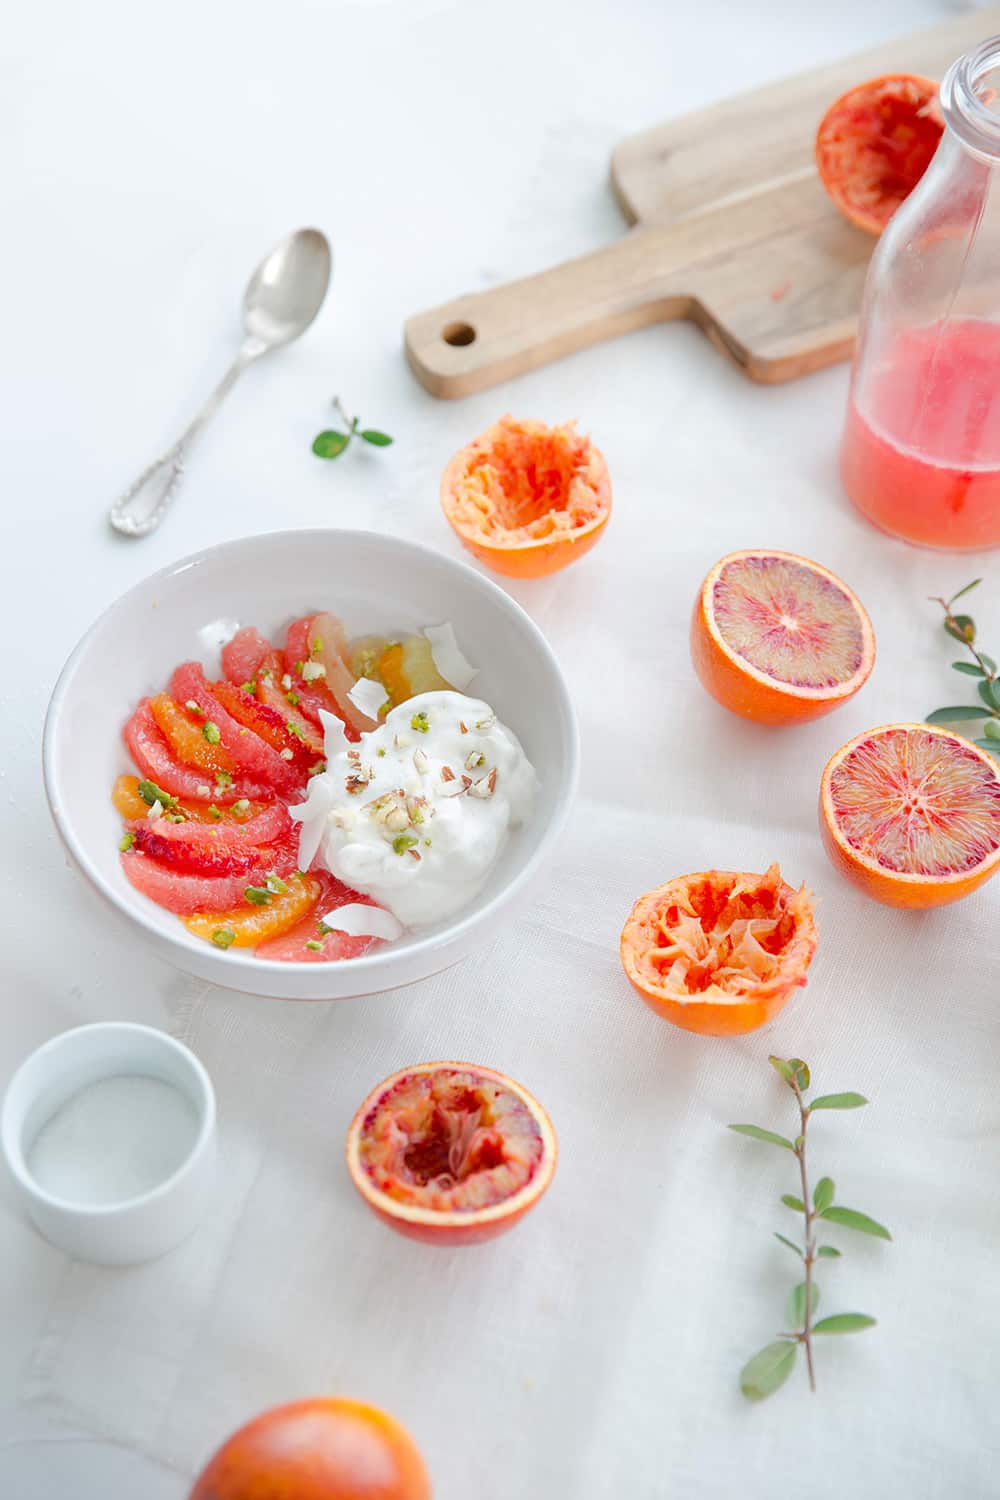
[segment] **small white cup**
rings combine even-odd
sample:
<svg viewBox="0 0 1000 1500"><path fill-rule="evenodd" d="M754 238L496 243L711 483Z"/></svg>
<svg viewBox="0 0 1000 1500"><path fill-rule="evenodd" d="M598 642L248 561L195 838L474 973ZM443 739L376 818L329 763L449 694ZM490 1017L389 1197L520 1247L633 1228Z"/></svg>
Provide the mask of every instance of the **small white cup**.
<svg viewBox="0 0 1000 1500"><path fill-rule="evenodd" d="M103 1265L127 1265L153 1259L174 1248L193 1231L207 1206L216 1153L216 1112L214 1091L207 1070L187 1047L162 1031L137 1024L110 1022L83 1026L60 1034L29 1055L16 1072L7 1089L0 1118L0 1146L33 1223L49 1242L73 1257ZM177 1170L150 1191L122 1201L95 1205L75 1203L48 1193L31 1175L25 1160L41 1129L76 1091L105 1079L126 1074L147 1076L165 1082L183 1093L195 1110L199 1126L194 1145Z"/></svg>

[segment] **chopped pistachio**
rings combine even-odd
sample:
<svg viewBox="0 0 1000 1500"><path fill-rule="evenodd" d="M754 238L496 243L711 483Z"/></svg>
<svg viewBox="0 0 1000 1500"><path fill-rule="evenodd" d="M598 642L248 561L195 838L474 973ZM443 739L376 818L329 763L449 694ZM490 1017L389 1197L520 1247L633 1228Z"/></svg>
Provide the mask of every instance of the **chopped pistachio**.
<svg viewBox="0 0 1000 1500"><path fill-rule="evenodd" d="M296 706L301 701L299 695L293 691L286 692L286 699L291 706Z"/></svg>
<svg viewBox="0 0 1000 1500"><path fill-rule="evenodd" d="M472 751L466 758L464 763L467 770L477 769L485 764L485 755L480 751Z"/></svg>
<svg viewBox="0 0 1000 1500"><path fill-rule="evenodd" d="M322 651L323 647L323 642L322 638L317 636L311 643L311 654L316 655Z"/></svg>
<svg viewBox="0 0 1000 1500"><path fill-rule="evenodd" d="M429 723L427 715L425 711L419 711L413 715L410 722L411 728L418 732L423 733L429 732Z"/></svg>
<svg viewBox="0 0 1000 1500"><path fill-rule="evenodd" d="M135 835L131 832L126 832L123 836L118 847L121 852L126 852L131 849L135 841Z"/></svg>
<svg viewBox="0 0 1000 1500"><path fill-rule="evenodd" d="M403 855L417 844L418 840L415 836L406 834L399 834L392 840L392 847L395 853L399 855Z"/></svg>
<svg viewBox="0 0 1000 1500"><path fill-rule="evenodd" d="M250 809L249 799L242 798L233 804L232 810L235 815L242 817L246 815Z"/></svg>
<svg viewBox="0 0 1000 1500"><path fill-rule="evenodd" d="M376 751L377 757L384 757L386 753L384 746L379 746Z"/></svg>
<svg viewBox="0 0 1000 1500"><path fill-rule="evenodd" d="M137 788L140 796L149 806L158 801L162 807L172 808L176 805L178 800L176 796L172 796L150 780L140 780Z"/></svg>
<svg viewBox="0 0 1000 1500"><path fill-rule="evenodd" d="M219 820L221 819L223 815L220 809L213 803L208 806L208 811L214 819Z"/></svg>
<svg viewBox="0 0 1000 1500"><path fill-rule="evenodd" d="M212 720L207 720L202 729L203 736L207 742L214 745L220 743L221 735L218 727Z"/></svg>
<svg viewBox="0 0 1000 1500"><path fill-rule="evenodd" d="M424 842L425 847L432 847L432 840L430 837L426 837L423 842Z"/></svg>
<svg viewBox="0 0 1000 1500"><path fill-rule="evenodd" d="M315 952L322 952L322 942L317 940L308 940L304 945L306 949Z"/></svg>
<svg viewBox="0 0 1000 1500"><path fill-rule="evenodd" d="M173 812L168 812L166 815L167 821L176 824L186 821L184 814Z"/></svg>
<svg viewBox="0 0 1000 1500"><path fill-rule="evenodd" d="M265 878L265 883L268 890L274 893L281 894L287 893L288 889L287 883L280 877L273 873L268 873Z"/></svg>
<svg viewBox="0 0 1000 1500"><path fill-rule="evenodd" d="M232 775L226 771L220 770L215 772L215 779L217 788L224 789L232 785Z"/></svg>
<svg viewBox="0 0 1000 1500"><path fill-rule="evenodd" d="M300 726L292 721L286 721L286 730L301 740L304 740L304 733Z"/></svg>
<svg viewBox="0 0 1000 1500"><path fill-rule="evenodd" d="M301 659L295 663L295 670L300 676L302 673L304 663Z"/></svg>
<svg viewBox="0 0 1000 1500"><path fill-rule="evenodd" d="M265 887L248 886L244 891L245 899L251 904L261 906L267 905L272 900L272 892Z"/></svg>
<svg viewBox="0 0 1000 1500"><path fill-rule="evenodd" d="M236 935L233 929L224 927L214 930L211 936L211 941L217 946L223 949L227 949L232 945L235 940Z"/></svg>
<svg viewBox="0 0 1000 1500"><path fill-rule="evenodd" d="M250 694L254 694L256 690L256 681L253 679L249 679L242 684L241 685L241 690Z"/></svg>
<svg viewBox="0 0 1000 1500"><path fill-rule="evenodd" d="M317 931L321 937L326 935L334 929L328 925L323 921L319 921L317 925Z"/></svg>
<svg viewBox="0 0 1000 1500"><path fill-rule="evenodd" d="M185 707L192 713L204 715L204 711L195 700L190 699L185 702Z"/></svg>
<svg viewBox="0 0 1000 1500"><path fill-rule="evenodd" d="M325 771L326 767L326 763L325 760L319 760L310 768L308 774L310 778Z"/></svg>

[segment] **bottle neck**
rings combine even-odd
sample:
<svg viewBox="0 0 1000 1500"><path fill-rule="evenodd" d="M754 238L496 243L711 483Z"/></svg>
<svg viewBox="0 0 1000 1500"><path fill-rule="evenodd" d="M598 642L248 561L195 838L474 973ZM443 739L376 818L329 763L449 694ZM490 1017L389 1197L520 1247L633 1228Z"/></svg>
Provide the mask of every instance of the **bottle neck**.
<svg viewBox="0 0 1000 1500"><path fill-rule="evenodd" d="M961 57L949 69L940 87L940 102L945 121L950 130L967 149L991 165L1000 165L1000 36L994 36Z"/></svg>

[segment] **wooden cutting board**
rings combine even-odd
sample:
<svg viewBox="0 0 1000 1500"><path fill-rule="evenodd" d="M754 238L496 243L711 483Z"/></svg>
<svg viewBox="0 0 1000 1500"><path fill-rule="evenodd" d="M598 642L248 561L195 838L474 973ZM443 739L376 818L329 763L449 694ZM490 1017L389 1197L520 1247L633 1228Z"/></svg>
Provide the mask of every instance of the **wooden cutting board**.
<svg viewBox="0 0 1000 1500"><path fill-rule="evenodd" d="M599 341L660 321L690 318L753 379L771 384L788 380L849 356L873 238L846 222L827 197L815 172L812 143L826 106L853 84L885 72L916 72L940 79L953 59L1000 28L1000 4L815 71L760 88L626 139L613 152L610 180L628 221L637 225L619 242L523 280L465 296L408 319L404 332L406 356L419 381L435 396L450 398L469 395Z"/></svg>

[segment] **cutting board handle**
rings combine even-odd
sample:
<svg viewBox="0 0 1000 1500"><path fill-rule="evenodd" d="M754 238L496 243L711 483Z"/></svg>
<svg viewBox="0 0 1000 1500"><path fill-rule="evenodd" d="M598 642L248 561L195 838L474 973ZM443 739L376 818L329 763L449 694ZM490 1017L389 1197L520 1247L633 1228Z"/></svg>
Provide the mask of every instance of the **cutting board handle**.
<svg viewBox="0 0 1000 1500"><path fill-rule="evenodd" d="M463 297L409 318L404 329L406 356L419 381L436 397L451 398L465 396L521 374L584 347L652 323L692 316L703 322L703 311L679 282L686 259L682 237L670 226L637 228L610 246L530 277Z"/></svg>

